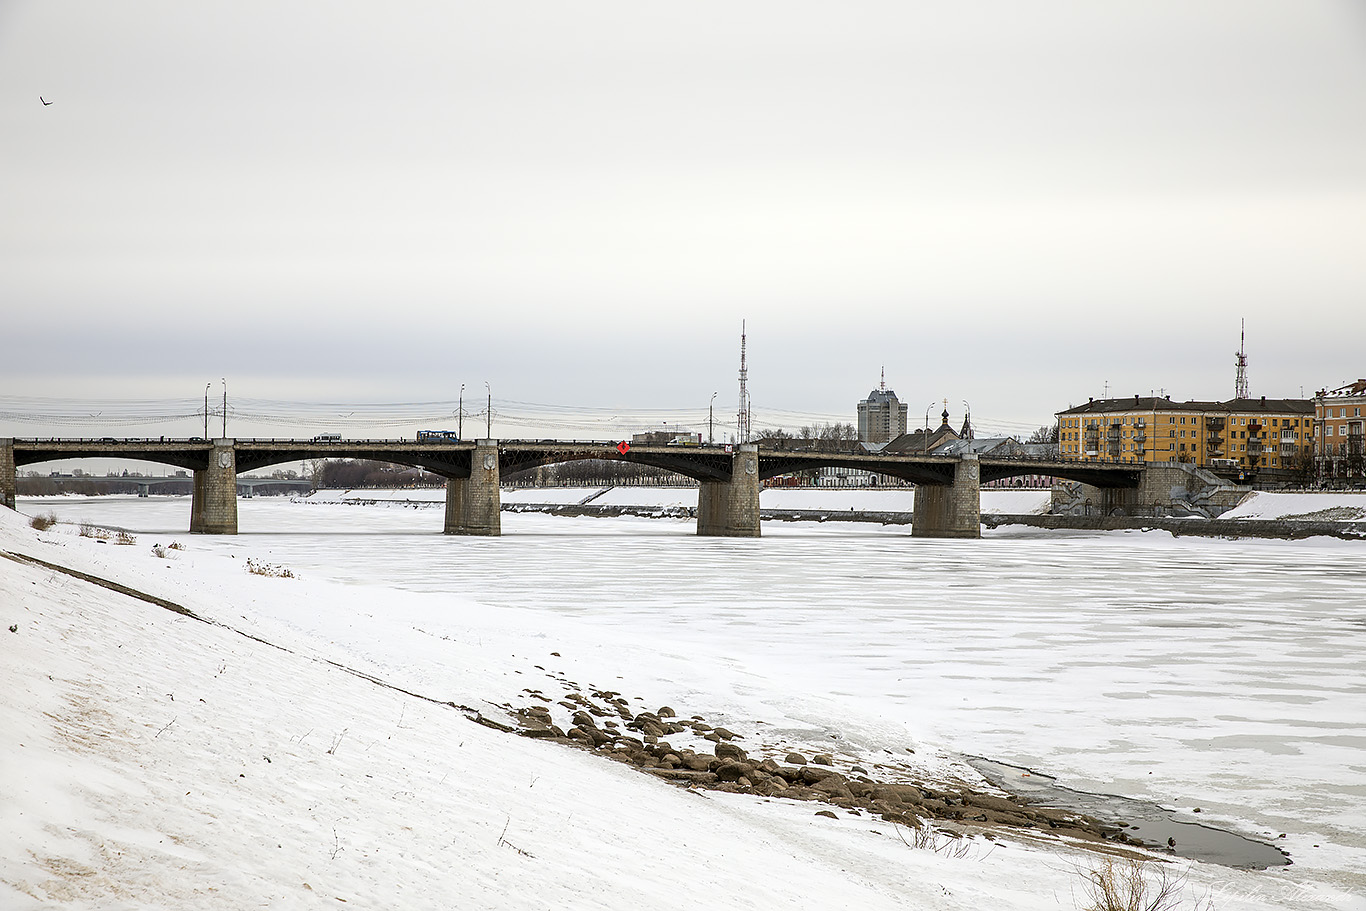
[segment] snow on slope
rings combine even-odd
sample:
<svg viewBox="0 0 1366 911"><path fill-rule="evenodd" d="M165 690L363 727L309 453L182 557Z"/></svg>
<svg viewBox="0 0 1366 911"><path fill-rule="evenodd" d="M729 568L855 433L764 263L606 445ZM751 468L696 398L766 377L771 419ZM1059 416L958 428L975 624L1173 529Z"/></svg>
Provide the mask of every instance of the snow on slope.
<svg viewBox="0 0 1366 911"><path fill-rule="evenodd" d="M442 702L501 701L518 687L529 660L552 663L557 641L457 597L250 575L236 559L187 551L156 560L145 540L130 548L96 543L65 528L34 534L16 513L0 509L0 547L109 578L177 602L220 625L206 624L49 569L0 559L0 688L0 908L284 908L346 905L373 908L778 908L1071 908L1080 855L1008 844L956 857L909 849L886 824L865 817L819 818L810 804L686 792L585 753L488 730ZM442 670L407 676L403 650L435 638L416 628L391 627L396 648L367 658L275 617L363 617L382 632L387 611L401 601L407 618L427 613L441 628ZM1245 874L1196 866L1191 886L1222 889L1219 908L1304 907L1294 892ZM349 673L344 666L399 684L434 701L403 694ZM1267 887L1282 897L1268 905Z"/></svg>
<svg viewBox="0 0 1366 911"><path fill-rule="evenodd" d="M1321 492L1287 493L1257 491L1250 494L1236 507L1220 516L1227 519L1285 519L1307 521L1366 521L1366 492L1325 491Z"/></svg>
<svg viewBox="0 0 1366 911"><path fill-rule="evenodd" d="M874 835L865 819L832 825L805 806L759 808L754 802L690 794L574 750L532 742L472 724L459 711L390 691L296 651L286 652L48 570L6 563L3 576L5 620L21 627L6 643L3 754L7 787L0 804L1 907L184 907L203 900L218 908L293 907L343 899L352 906L526 908L835 905L847 899L869 907L896 907L908 876L925 883L943 877L941 857L913 855L888 832ZM290 597L321 611L346 593L331 586L243 575L235 585L220 575L220 598L187 598L195 609L231 614L231 600ZM82 554L82 540L42 549L18 539L7 521L5 544L109 572L134 553ZM132 574L168 594L176 589L156 567L140 566ZM966 903L991 900L992 890L961 889Z"/></svg>

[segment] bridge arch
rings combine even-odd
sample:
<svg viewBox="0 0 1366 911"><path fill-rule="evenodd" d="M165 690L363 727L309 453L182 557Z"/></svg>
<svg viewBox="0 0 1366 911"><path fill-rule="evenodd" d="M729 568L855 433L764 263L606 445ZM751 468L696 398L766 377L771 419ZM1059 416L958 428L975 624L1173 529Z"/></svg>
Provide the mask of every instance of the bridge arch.
<svg viewBox="0 0 1366 911"><path fill-rule="evenodd" d="M1137 463L1120 465L1077 462L1073 463L1048 461L994 459L984 458L980 460L981 479L983 483L1027 475L1043 475L1065 480L1075 481L1101 488L1137 488L1140 484L1145 466Z"/></svg>
<svg viewBox="0 0 1366 911"><path fill-rule="evenodd" d="M660 447L633 447L622 453L614 447L598 444L561 446L543 443L530 446L506 446L500 450L500 470L504 475L547 466L587 460L633 464L664 470L699 482L718 481L729 481L731 477L730 455L725 453Z"/></svg>
<svg viewBox="0 0 1366 911"><path fill-rule="evenodd" d="M96 448L100 445L93 440L90 448L16 448L14 452L14 463L16 467L39 465L49 462L92 459L123 459L148 462L194 471L204 470L208 467L209 451L206 446L203 451L167 450L150 450L136 454L111 453L106 449Z"/></svg>
<svg viewBox="0 0 1366 911"><path fill-rule="evenodd" d="M943 485L952 484L955 477L957 459L946 458L936 461L920 463L905 463L846 453L794 453L771 452L760 454L759 479L766 480L783 475L826 467L841 467L867 471L917 484Z"/></svg>
<svg viewBox="0 0 1366 911"><path fill-rule="evenodd" d="M458 449L451 447L447 449L385 446L363 443L350 444L298 445L286 448L253 441L237 443L237 472L248 472L286 463L322 459L356 459L404 465L424 470L445 478L469 478L472 449L468 446Z"/></svg>

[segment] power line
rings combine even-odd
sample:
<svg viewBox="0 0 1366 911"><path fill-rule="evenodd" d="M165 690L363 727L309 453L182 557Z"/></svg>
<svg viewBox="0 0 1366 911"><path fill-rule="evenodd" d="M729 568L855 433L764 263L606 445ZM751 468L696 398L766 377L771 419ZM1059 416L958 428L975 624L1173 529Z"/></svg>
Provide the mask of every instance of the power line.
<svg viewBox="0 0 1366 911"><path fill-rule="evenodd" d="M436 400L401 402L296 401L238 396L229 402L227 416L239 424L329 429L394 428L432 428L457 421L460 400ZM61 427L128 427L203 420L206 413L201 400L196 398L154 399L78 399L66 397L0 395L0 421L16 424ZM595 436L616 436L643 428L655 428L662 422L698 433L706 428L708 417L707 407L637 407L543 403L509 399L496 402L492 419L503 428L547 432L575 431ZM754 427L768 430L850 422L849 415L779 408L753 408ZM1007 435L1033 432L1040 424L988 417L977 417L980 428L1004 431ZM222 407L212 402L207 417L222 418ZM466 413L466 417L488 417L485 409Z"/></svg>

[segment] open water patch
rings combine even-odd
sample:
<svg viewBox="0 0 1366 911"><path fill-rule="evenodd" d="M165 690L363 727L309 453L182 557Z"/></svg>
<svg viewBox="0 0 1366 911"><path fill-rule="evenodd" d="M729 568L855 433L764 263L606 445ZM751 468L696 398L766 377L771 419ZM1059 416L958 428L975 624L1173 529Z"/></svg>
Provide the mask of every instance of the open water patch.
<svg viewBox="0 0 1366 911"><path fill-rule="evenodd" d="M1123 825L1125 834L1151 848L1168 851L1175 856L1242 869L1263 869L1291 864L1291 857L1278 847L1217 827L1178 820L1173 812L1156 804L1116 795L1096 794L1059 786L1056 779L1033 770L981 757L965 757L969 764L993 784L1013 795L1027 799L1030 803L1082 813L1102 821Z"/></svg>

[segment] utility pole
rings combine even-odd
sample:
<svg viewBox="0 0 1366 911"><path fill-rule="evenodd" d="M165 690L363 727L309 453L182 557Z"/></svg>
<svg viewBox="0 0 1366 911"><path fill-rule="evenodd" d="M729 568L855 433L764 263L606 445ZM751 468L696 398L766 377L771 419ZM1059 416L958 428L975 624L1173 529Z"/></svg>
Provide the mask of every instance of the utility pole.
<svg viewBox="0 0 1366 911"><path fill-rule="evenodd" d="M208 395L211 387L211 383L206 383L205 395L204 399L203 438L207 440L208 438Z"/></svg>
<svg viewBox="0 0 1366 911"><path fill-rule="evenodd" d="M714 392L709 405L708 446L713 443L714 409L714 403L718 393Z"/></svg>
<svg viewBox="0 0 1366 911"><path fill-rule="evenodd" d="M226 439L227 398L226 391L226 379L222 377L223 391L222 438Z"/></svg>
<svg viewBox="0 0 1366 911"><path fill-rule="evenodd" d="M492 413L491 404L491 388L487 380L485 383L488 394L486 410L486 439L491 439L491 417Z"/></svg>
<svg viewBox="0 0 1366 911"><path fill-rule="evenodd" d="M458 425L457 436L463 443L463 393L465 386L462 382L460 389L458 409Z"/></svg>

